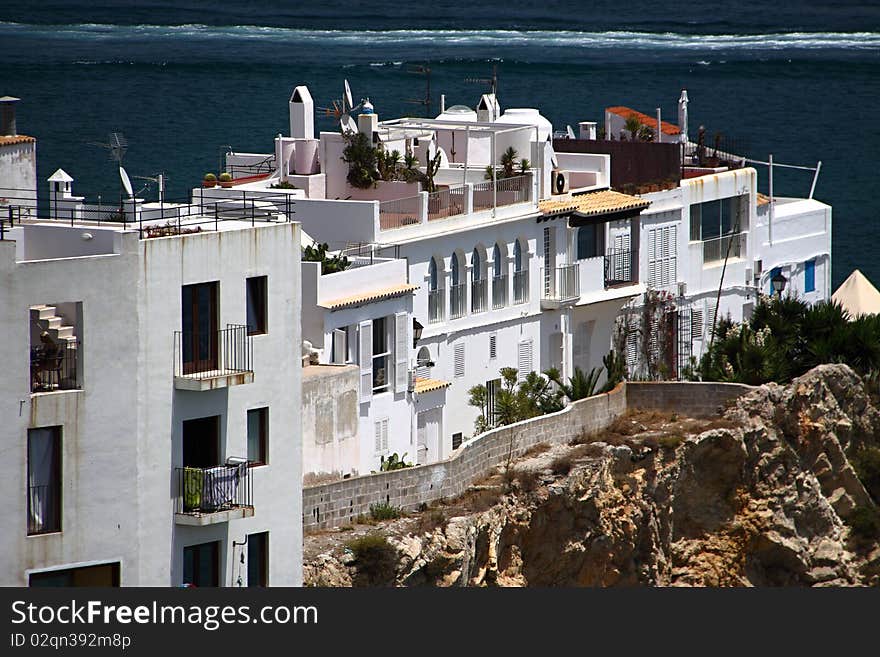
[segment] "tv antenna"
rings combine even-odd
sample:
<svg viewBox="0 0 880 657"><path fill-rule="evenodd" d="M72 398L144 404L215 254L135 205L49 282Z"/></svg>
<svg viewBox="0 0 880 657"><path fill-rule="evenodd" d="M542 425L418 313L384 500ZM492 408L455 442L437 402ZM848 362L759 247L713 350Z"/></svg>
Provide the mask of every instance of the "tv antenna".
<svg viewBox="0 0 880 657"><path fill-rule="evenodd" d="M481 84L486 85L490 85L491 93L497 96L498 77L497 74L497 64L492 64L492 78L465 78L465 82Z"/></svg>
<svg viewBox="0 0 880 657"><path fill-rule="evenodd" d="M424 105L427 118L431 118L432 111L431 110L432 105L431 88L431 68L426 64L424 65L415 65L408 68L407 72L413 74L424 75L426 80L426 87L424 99L408 99L404 101L411 104Z"/></svg>
<svg viewBox="0 0 880 657"><path fill-rule="evenodd" d="M116 162L118 167L121 185L120 190L120 215L124 218L124 200L123 191L127 194L130 199L134 199L133 189L127 173L122 166L122 162L127 152L128 146L128 141L121 132L114 132L110 133L108 142L89 142L92 144L106 149L108 152L109 159Z"/></svg>
<svg viewBox="0 0 880 657"><path fill-rule="evenodd" d="M339 123L341 132L357 132L357 125L351 117L351 112L360 109L364 103L363 99L356 107L353 103L353 97L347 78L344 82L344 88L341 98L332 100L332 106L322 107L316 108L320 111L324 111L325 115L334 117Z"/></svg>
<svg viewBox="0 0 880 657"><path fill-rule="evenodd" d="M143 176L130 176L133 178L148 181L148 184L143 187L139 192L143 192L149 188L149 182L157 183L159 202L163 202L165 189L168 178L166 177L164 173L158 173L155 177Z"/></svg>

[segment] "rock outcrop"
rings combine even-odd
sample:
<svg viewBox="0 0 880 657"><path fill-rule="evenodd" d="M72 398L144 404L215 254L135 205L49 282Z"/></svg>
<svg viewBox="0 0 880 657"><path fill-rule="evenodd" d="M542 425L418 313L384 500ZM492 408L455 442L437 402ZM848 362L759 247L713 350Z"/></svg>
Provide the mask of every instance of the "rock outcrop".
<svg viewBox="0 0 880 657"><path fill-rule="evenodd" d="M828 586L875 585L880 583L880 548L875 538L856 536L847 520L855 513L876 513L876 505L849 461L854 451L879 444L880 416L857 377L846 365L826 365L815 369L786 386L764 385L735 401L715 427L662 443L639 442L638 434L624 444L611 444L600 433L592 444L566 447L574 464L567 476L555 476L546 466L536 470L538 482L531 491L513 483L488 510L455 516L423 532L403 522L383 529L398 561L388 585L613 586ZM346 586L357 580L358 559L339 544L306 561L306 582L315 585Z"/></svg>

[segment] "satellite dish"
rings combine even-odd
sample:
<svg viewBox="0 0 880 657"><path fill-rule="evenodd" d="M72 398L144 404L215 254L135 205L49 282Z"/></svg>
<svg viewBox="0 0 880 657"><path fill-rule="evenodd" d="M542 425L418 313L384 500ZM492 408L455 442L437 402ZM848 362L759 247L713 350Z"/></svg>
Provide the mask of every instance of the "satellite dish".
<svg viewBox="0 0 880 657"><path fill-rule="evenodd" d="M345 112L349 112L353 107L353 100L352 95L347 78L344 82L344 99L345 107L343 108Z"/></svg>
<svg viewBox="0 0 880 657"><path fill-rule="evenodd" d="M128 175L121 165L119 168L119 174L124 188L130 199L134 197L132 185Z"/></svg>
<svg viewBox="0 0 880 657"><path fill-rule="evenodd" d="M551 165L553 169L557 169L558 167L558 161L555 153L551 153Z"/></svg>
<svg viewBox="0 0 880 657"><path fill-rule="evenodd" d="M341 129L343 133L350 132L358 132L357 126L353 119L348 114L344 114L341 119L340 122Z"/></svg>
<svg viewBox="0 0 880 657"><path fill-rule="evenodd" d="M566 126L566 130L567 138L570 139L575 139L575 134L570 124Z"/></svg>

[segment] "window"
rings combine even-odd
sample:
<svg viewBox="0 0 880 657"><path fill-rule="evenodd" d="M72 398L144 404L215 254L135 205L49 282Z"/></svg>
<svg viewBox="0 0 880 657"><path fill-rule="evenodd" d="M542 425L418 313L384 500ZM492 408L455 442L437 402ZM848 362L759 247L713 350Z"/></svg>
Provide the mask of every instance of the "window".
<svg viewBox="0 0 880 657"><path fill-rule="evenodd" d="M391 353L388 336L388 324L385 317L373 319L372 326L372 392L375 394L389 391L389 370Z"/></svg>
<svg viewBox="0 0 880 657"><path fill-rule="evenodd" d="M521 244L519 238L514 243L514 271L519 272L524 270L524 265L522 255L522 249Z"/></svg>
<svg viewBox="0 0 880 657"><path fill-rule="evenodd" d="M217 466L220 462L220 451L219 447L220 433L220 415L188 420L183 422L182 440L183 444L183 467L208 468Z"/></svg>
<svg viewBox="0 0 880 657"><path fill-rule="evenodd" d="M482 264L480 255L477 249L475 248L472 253L472 276L474 281L478 281L482 279Z"/></svg>
<svg viewBox="0 0 880 657"><path fill-rule="evenodd" d="M269 532L262 532L248 535L247 540L248 579L247 583L248 587L264 587L268 586L268 552Z"/></svg>
<svg viewBox="0 0 880 657"><path fill-rule="evenodd" d="M649 286L656 289L673 285L677 282L677 226L672 225L648 230L648 282Z"/></svg>
<svg viewBox="0 0 880 657"><path fill-rule="evenodd" d="M781 268L777 267L772 269L768 278L768 295L773 296L774 292L772 285L772 279L776 277L781 274Z"/></svg>
<svg viewBox="0 0 880 657"><path fill-rule="evenodd" d="M331 362L335 364L341 364L349 362L348 345L348 327L332 330L331 358Z"/></svg>
<svg viewBox="0 0 880 657"><path fill-rule="evenodd" d="M492 332L489 336L489 359L492 360L496 359L497 355L497 334Z"/></svg>
<svg viewBox="0 0 880 657"><path fill-rule="evenodd" d="M61 489L62 474L61 447L61 427L49 427L28 430L27 443L27 535L48 533L61 531L61 506L62 502Z"/></svg>
<svg viewBox="0 0 880 657"><path fill-rule="evenodd" d="M438 288L438 274L436 260L432 257L429 264L429 291L436 291Z"/></svg>
<svg viewBox="0 0 880 657"><path fill-rule="evenodd" d="M29 574L29 587L120 587L120 565L118 561L112 563L35 573Z"/></svg>
<svg viewBox="0 0 880 657"><path fill-rule="evenodd" d="M268 451L267 447L268 431L268 407L253 409L247 411L247 458L250 465L263 465L268 463Z"/></svg>
<svg viewBox="0 0 880 657"><path fill-rule="evenodd" d="M500 247L496 244L493 250L493 273L494 277L501 277L504 273L504 269Z"/></svg>
<svg viewBox="0 0 880 657"><path fill-rule="evenodd" d="M184 564L183 584L192 584L198 587L219 587L219 541L215 541L184 547Z"/></svg>
<svg viewBox="0 0 880 657"><path fill-rule="evenodd" d="M804 279L804 292L811 292L815 291L815 259L810 261L805 262Z"/></svg>
<svg viewBox="0 0 880 657"><path fill-rule="evenodd" d="M375 439L375 450L376 454L385 454L388 450L388 418L383 418L383 419L376 421L374 425Z"/></svg>
<svg viewBox="0 0 880 657"><path fill-rule="evenodd" d="M454 345L454 375L456 378L465 376L465 346L464 342L460 342Z"/></svg>
<svg viewBox="0 0 880 657"><path fill-rule="evenodd" d="M218 369L218 315L217 310L218 282L182 286L182 356L183 374L189 374Z"/></svg>
<svg viewBox="0 0 880 657"><path fill-rule="evenodd" d="M267 276L256 277L248 278L246 282L247 294L246 304L247 306L247 319L248 335L252 335L263 334L267 332Z"/></svg>
<svg viewBox="0 0 880 657"><path fill-rule="evenodd" d="M498 393L501 389L501 379L495 379L486 382L487 399L486 412L486 420L493 425L496 413L496 401Z"/></svg>
<svg viewBox="0 0 880 657"><path fill-rule="evenodd" d="M693 309L691 317L691 327L692 339L703 339L703 311L701 310Z"/></svg>
<svg viewBox="0 0 880 657"><path fill-rule="evenodd" d="M461 446L463 437L461 432L452 434L452 448L453 450L457 449Z"/></svg>
<svg viewBox="0 0 880 657"><path fill-rule="evenodd" d="M577 229L577 260L595 257L599 255L598 248L599 241L597 235L597 226L594 225L590 226L583 226Z"/></svg>
<svg viewBox="0 0 880 657"><path fill-rule="evenodd" d="M457 254L453 252L451 259L451 282L454 287L460 284L460 274L459 259Z"/></svg>
<svg viewBox="0 0 880 657"><path fill-rule="evenodd" d="M528 374L533 371L532 348L533 346L532 339L520 341L518 347L517 370L517 381L523 381Z"/></svg>
<svg viewBox="0 0 880 657"><path fill-rule="evenodd" d="M431 358L429 349L423 346L419 350L416 360L416 368L417 366L416 375L420 378L430 378L430 369L433 365Z"/></svg>

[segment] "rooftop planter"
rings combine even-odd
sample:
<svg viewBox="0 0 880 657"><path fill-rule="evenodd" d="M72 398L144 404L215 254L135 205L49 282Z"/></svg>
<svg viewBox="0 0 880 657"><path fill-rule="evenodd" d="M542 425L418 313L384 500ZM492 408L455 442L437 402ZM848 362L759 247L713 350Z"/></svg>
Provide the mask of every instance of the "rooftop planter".
<svg viewBox="0 0 880 657"><path fill-rule="evenodd" d="M206 173L203 179L202 184L203 188L212 188L216 186L217 182L217 178L215 174L211 173Z"/></svg>
<svg viewBox="0 0 880 657"><path fill-rule="evenodd" d="M221 173L218 179L220 187L225 188L231 188L233 185L233 178L231 174L225 172Z"/></svg>

